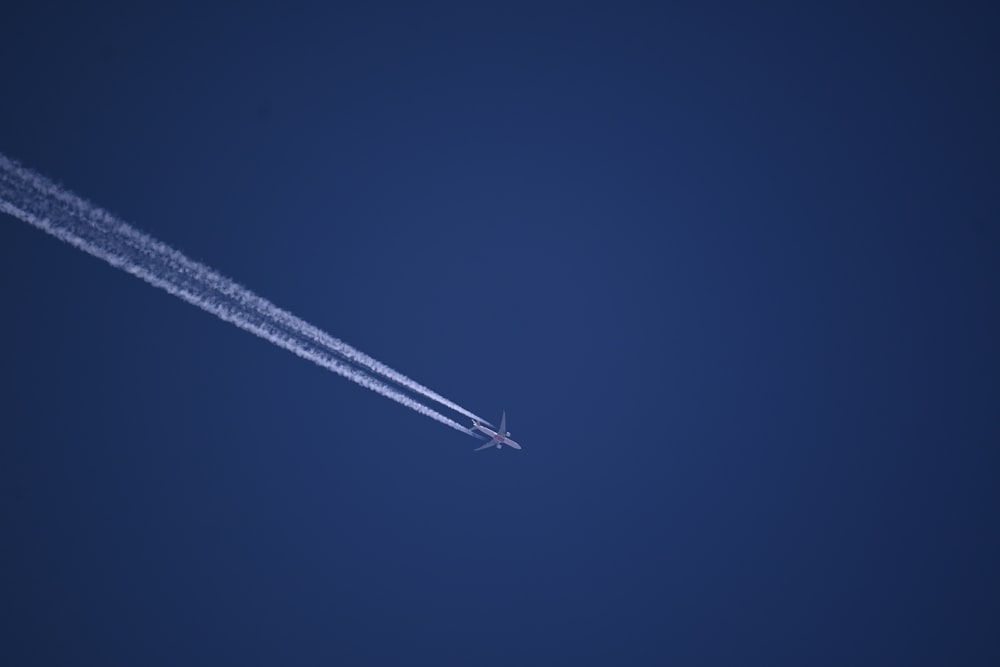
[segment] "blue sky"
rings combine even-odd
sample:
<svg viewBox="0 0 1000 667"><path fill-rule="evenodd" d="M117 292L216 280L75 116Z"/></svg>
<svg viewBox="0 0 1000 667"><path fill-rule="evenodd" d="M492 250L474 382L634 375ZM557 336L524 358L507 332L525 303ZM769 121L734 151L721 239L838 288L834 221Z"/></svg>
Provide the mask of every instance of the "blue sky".
<svg viewBox="0 0 1000 667"><path fill-rule="evenodd" d="M493 422L503 408L522 451L472 453L475 441L296 358L5 216L0 223L1 403L0 494L5 566L0 570L1 662L12 664L892 664L996 664L1000 542L995 525L997 295L995 17L961 4L887 12L788 5L763 12L719 4L645 9L617 7L247 7L237 12L171 3L160 8L24 6L4 12L0 150Z"/></svg>

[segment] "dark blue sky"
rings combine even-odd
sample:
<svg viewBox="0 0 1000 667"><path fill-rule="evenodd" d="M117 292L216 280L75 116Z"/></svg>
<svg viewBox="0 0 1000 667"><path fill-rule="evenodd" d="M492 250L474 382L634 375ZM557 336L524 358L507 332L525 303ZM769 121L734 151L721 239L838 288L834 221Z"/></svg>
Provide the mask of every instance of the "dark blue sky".
<svg viewBox="0 0 1000 667"><path fill-rule="evenodd" d="M0 447L0 664L482 665L543 664L999 664L1000 536L997 530L997 180L1000 143L996 17L959 3L898 11L832 9L791 3L764 12L705 2L663 9L496 7L241 8L238 12L161 2L157 8L23 5L3 10L0 150L491 420L505 408L523 451L471 453L476 442L256 339L6 216L0 222L1 404Z"/></svg>

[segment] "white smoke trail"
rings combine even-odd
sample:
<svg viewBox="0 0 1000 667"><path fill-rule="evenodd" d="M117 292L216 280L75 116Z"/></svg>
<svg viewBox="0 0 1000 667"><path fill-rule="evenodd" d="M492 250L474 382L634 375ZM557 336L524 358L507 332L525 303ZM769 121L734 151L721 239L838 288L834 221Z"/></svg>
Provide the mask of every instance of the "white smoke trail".
<svg viewBox="0 0 1000 667"><path fill-rule="evenodd" d="M74 216L53 207L41 195L28 193L5 178L0 193L0 210L34 226L84 251L230 323L337 374L452 428L474 436L474 432L364 372L341 361L325 350L318 350L283 331L271 321L253 317L217 297L213 297L207 284L201 292L190 286L179 285L170 272L160 269L147 258L123 251L113 233L96 230ZM0 154L0 173L7 170L8 161Z"/></svg>
<svg viewBox="0 0 1000 667"><path fill-rule="evenodd" d="M20 182L65 205L79 218L99 229L109 230L134 249L168 265L172 270L187 275L238 303L244 308L254 310L263 318L280 325L298 336L325 348L348 361L396 383L412 392L434 401L470 418L489 423L484 419L344 342L334 337L249 290L214 270L119 220L115 217L0 154L0 169L15 174Z"/></svg>

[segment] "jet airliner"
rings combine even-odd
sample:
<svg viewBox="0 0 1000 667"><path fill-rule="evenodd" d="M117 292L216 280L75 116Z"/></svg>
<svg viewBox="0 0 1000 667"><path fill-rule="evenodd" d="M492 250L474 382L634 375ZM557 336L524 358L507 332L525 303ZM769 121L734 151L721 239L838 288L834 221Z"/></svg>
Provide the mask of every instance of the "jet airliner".
<svg viewBox="0 0 1000 667"><path fill-rule="evenodd" d="M475 419L472 420L472 427L487 435L491 438L488 442L473 451L478 451L495 446L499 450L504 445L520 450L521 446L510 438L510 434L506 429L506 418L504 410L501 420L499 428L496 432L482 425L482 423Z"/></svg>

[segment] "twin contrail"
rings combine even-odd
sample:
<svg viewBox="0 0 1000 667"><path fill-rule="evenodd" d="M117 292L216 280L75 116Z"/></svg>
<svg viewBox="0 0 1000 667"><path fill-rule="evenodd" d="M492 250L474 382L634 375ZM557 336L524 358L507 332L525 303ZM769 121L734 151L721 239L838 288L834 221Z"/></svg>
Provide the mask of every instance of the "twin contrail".
<svg viewBox="0 0 1000 667"><path fill-rule="evenodd" d="M295 354L452 428L474 435L469 429L393 387L386 380L471 418L481 419L473 413L270 302L212 269L193 260L0 154L0 210L26 222L175 296Z"/></svg>

